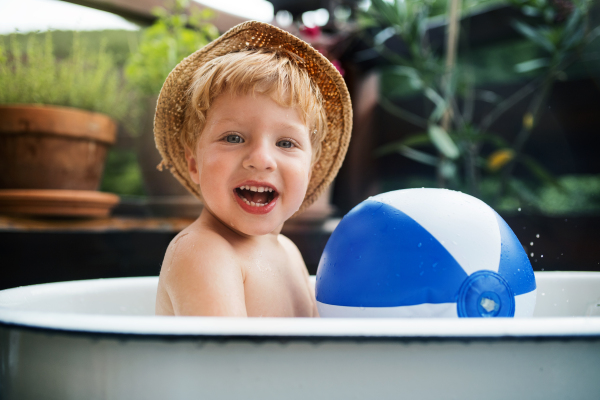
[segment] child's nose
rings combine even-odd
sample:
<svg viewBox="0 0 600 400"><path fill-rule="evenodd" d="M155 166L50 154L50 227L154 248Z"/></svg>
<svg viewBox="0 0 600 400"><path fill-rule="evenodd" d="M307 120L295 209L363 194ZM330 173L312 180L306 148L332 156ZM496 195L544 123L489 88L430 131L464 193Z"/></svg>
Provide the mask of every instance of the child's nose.
<svg viewBox="0 0 600 400"><path fill-rule="evenodd" d="M273 152L275 149L267 143L261 142L251 146L248 154L243 163L244 168L259 170L272 170L276 169L276 163Z"/></svg>

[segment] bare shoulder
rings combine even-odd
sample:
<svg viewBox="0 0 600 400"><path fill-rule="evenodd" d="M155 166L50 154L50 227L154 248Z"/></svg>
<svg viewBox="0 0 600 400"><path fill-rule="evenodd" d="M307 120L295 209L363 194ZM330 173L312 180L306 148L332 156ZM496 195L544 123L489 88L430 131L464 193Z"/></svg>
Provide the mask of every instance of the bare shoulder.
<svg viewBox="0 0 600 400"><path fill-rule="evenodd" d="M217 257L229 258L230 253L227 251L231 249L230 243L220 235L213 231L196 227L192 225L181 232L172 240L167 249L163 266L163 269L167 263L167 270L170 271L172 267L178 268L183 268L190 264L182 261L191 261L195 260L202 261L208 258Z"/></svg>
<svg viewBox="0 0 600 400"><path fill-rule="evenodd" d="M242 316L246 313L245 307L242 271L232 246L227 240L217 233L208 229L204 229L198 224L193 224L173 239L168 248L162 265L159 283L159 292L162 290L172 305L172 312L176 315L219 315Z"/></svg>
<svg viewBox="0 0 600 400"><path fill-rule="evenodd" d="M290 264L294 270L298 271L308 279L309 273L304 261L302 254L292 240L281 234L278 237L279 242L285 250L290 260Z"/></svg>
<svg viewBox="0 0 600 400"><path fill-rule="evenodd" d="M297 247L292 240L281 234L279 234L278 239L279 242L282 246L290 258L294 265L303 268L305 271L306 269L301 253Z"/></svg>

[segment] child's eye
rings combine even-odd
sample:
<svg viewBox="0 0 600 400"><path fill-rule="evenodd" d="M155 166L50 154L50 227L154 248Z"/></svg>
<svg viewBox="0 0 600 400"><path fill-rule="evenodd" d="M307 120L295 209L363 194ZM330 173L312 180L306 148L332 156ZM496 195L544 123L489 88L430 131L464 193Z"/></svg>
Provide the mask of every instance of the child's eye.
<svg viewBox="0 0 600 400"><path fill-rule="evenodd" d="M294 147L294 144L289 140L282 140L277 143L277 144L279 147L286 148L290 148Z"/></svg>
<svg viewBox="0 0 600 400"><path fill-rule="evenodd" d="M231 135L227 135L224 139L227 143L243 143L243 140L239 135L235 134L229 134Z"/></svg>

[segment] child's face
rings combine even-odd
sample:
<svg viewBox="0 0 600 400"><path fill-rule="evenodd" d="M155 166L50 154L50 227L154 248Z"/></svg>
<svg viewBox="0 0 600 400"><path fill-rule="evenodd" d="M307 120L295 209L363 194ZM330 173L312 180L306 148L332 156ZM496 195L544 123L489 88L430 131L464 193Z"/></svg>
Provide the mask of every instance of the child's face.
<svg viewBox="0 0 600 400"><path fill-rule="evenodd" d="M280 106L269 97L262 94L233 96L228 92L217 97L207 114L206 124L194 152L186 152L190 176L195 183L199 184L206 208L224 224L245 235L263 235L275 231L298 210L303 201L310 178L312 149L307 125L303 122L297 109Z"/></svg>

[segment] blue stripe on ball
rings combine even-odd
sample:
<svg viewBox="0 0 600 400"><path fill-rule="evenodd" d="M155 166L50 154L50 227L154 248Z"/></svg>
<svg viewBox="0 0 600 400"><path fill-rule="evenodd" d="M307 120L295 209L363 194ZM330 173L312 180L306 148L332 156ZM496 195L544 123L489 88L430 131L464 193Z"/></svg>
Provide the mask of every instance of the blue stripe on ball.
<svg viewBox="0 0 600 400"><path fill-rule="evenodd" d="M367 200L356 207L345 216L331 236L326 246L318 268L316 290L316 297L319 302L334 305L354 307L388 307L414 305L425 303L442 303L455 302L457 293L467 274L450 254L431 234L415 221L404 213L393 207L376 201Z"/></svg>
<svg viewBox="0 0 600 400"><path fill-rule="evenodd" d="M536 285L534 273L531 264L527 255L518 239L512 230L502 218L496 213L501 236L501 254L498 272L507 282L515 295L521 295L532 291L536 289Z"/></svg>

